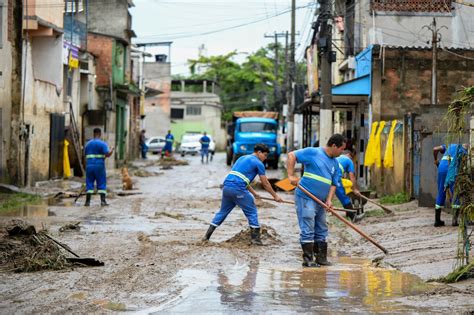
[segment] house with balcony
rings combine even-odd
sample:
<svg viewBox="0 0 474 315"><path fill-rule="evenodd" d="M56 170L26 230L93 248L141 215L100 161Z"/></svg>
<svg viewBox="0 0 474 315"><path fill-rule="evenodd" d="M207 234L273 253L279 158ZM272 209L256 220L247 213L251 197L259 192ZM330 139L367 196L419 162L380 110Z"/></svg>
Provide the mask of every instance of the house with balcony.
<svg viewBox="0 0 474 315"><path fill-rule="evenodd" d="M132 29L132 19L129 9L134 3L130 0L116 0L110 1L88 0L89 12L87 19L88 32L87 43L87 49L95 58L96 65L95 70L97 98L94 103L83 115L87 125L84 129L84 140L92 138L92 131L96 126L101 128L109 145L115 147L115 159L109 159L107 167L113 167L122 163L127 159L134 157L138 152L130 152L130 131L138 128L134 125L140 122L130 118L140 116L140 91L133 80L131 58L131 39L136 36Z"/></svg>

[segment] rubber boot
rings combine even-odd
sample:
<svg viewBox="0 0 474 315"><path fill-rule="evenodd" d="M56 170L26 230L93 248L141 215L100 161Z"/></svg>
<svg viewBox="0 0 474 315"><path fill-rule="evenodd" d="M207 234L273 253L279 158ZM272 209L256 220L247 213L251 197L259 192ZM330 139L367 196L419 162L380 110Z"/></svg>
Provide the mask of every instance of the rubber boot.
<svg viewBox="0 0 474 315"><path fill-rule="evenodd" d="M106 202L106 194L102 193L100 195L101 202L101 206L106 206L110 205Z"/></svg>
<svg viewBox="0 0 474 315"><path fill-rule="evenodd" d="M303 252L302 258L303 256L303 261L302 266L305 267L319 267L319 266L314 260L314 256L313 243L303 243L301 244Z"/></svg>
<svg viewBox="0 0 474 315"><path fill-rule="evenodd" d="M452 209L453 213L452 222L452 226L457 226L459 225L458 220L460 209L458 208L454 208Z"/></svg>
<svg viewBox="0 0 474 315"><path fill-rule="evenodd" d="M434 227L438 227L446 225L445 224L445 222L441 220L441 208L437 209L435 209L435 220Z"/></svg>
<svg viewBox="0 0 474 315"><path fill-rule="evenodd" d="M213 233L217 227L213 225L210 225L205 235L202 239L202 241L208 241Z"/></svg>
<svg viewBox="0 0 474 315"><path fill-rule="evenodd" d="M328 266L332 265L327 259L327 242L321 241L316 241L314 244L314 251L316 259L316 262L320 265Z"/></svg>
<svg viewBox="0 0 474 315"><path fill-rule="evenodd" d="M259 228L251 228L251 244L254 245L262 246L264 244L261 242L260 233L261 229Z"/></svg>
<svg viewBox="0 0 474 315"><path fill-rule="evenodd" d="M91 198L92 194L88 193L86 195L86 200L84 205L85 207L89 207L90 206Z"/></svg>

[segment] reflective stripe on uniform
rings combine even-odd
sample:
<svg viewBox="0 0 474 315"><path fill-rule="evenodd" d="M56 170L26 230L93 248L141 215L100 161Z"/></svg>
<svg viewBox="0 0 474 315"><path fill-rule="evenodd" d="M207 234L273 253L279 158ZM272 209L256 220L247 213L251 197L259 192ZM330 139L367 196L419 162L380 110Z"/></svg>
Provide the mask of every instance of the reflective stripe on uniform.
<svg viewBox="0 0 474 315"><path fill-rule="evenodd" d="M99 154L88 154L87 156L86 154L86 159L93 158L105 158L105 155Z"/></svg>
<svg viewBox="0 0 474 315"><path fill-rule="evenodd" d="M169 139L171 138L165 140L168 142L173 142L173 139Z"/></svg>
<svg viewBox="0 0 474 315"><path fill-rule="evenodd" d="M449 160L447 161L451 160L451 157L450 156L443 156L441 160Z"/></svg>
<svg viewBox="0 0 474 315"><path fill-rule="evenodd" d="M101 194L107 194L107 191L105 190L98 190L98 193Z"/></svg>
<svg viewBox="0 0 474 315"><path fill-rule="evenodd" d="M250 185L250 181L246 176L239 172L236 171L232 171L228 174L231 174L237 176L246 182L247 185Z"/></svg>
<svg viewBox="0 0 474 315"><path fill-rule="evenodd" d="M303 177L307 177L324 183L330 185L332 184L332 182L331 180L318 175L307 172L304 172Z"/></svg>
<svg viewBox="0 0 474 315"><path fill-rule="evenodd" d="M343 164L338 163L339 167L341 171L342 175L344 175L344 169L342 165Z"/></svg>

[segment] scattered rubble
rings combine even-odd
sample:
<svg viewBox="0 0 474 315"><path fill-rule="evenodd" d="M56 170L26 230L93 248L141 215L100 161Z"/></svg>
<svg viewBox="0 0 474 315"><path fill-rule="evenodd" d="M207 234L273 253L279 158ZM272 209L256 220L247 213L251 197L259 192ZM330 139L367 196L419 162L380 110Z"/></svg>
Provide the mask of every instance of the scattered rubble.
<svg viewBox="0 0 474 315"><path fill-rule="evenodd" d="M272 227L265 225L261 225L261 239L264 245L275 245L283 243L278 239L278 234ZM235 245L250 245L251 233L250 228L246 228L225 242Z"/></svg>
<svg viewBox="0 0 474 315"><path fill-rule="evenodd" d="M61 232L74 231L80 231L81 228L80 225L81 222L75 222L77 223L72 223L66 224L59 228L60 233Z"/></svg>

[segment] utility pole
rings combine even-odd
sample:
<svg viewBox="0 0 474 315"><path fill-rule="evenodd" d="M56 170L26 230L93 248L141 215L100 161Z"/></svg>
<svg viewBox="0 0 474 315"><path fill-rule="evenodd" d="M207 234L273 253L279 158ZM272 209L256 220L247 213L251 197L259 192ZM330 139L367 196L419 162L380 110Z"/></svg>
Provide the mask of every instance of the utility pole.
<svg viewBox="0 0 474 315"><path fill-rule="evenodd" d="M290 49L289 72L289 77L287 98L288 106L288 121L287 146L287 151L293 151L294 147L294 112L295 106L293 96L293 83L295 79L295 14L296 6L295 1L297 0L292 0L291 23L291 40Z"/></svg>
<svg viewBox="0 0 474 315"><path fill-rule="evenodd" d="M319 2L321 9L318 19L320 21L319 44L321 55L321 77L320 96L320 128L319 141L321 145L325 144L333 133L332 108L332 73L331 64L333 56L332 47L332 6L330 0L319 0Z"/></svg>
<svg viewBox="0 0 474 315"><path fill-rule="evenodd" d="M278 38L287 36L288 32L284 33L283 32L279 33L275 32L274 33L273 35L269 35L265 34L264 37L267 38L274 38L274 74L275 78L274 83L274 110L279 111L281 110L280 106L281 102L281 97L279 85L278 81L279 75L279 51Z"/></svg>
<svg viewBox="0 0 474 315"><path fill-rule="evenodd" d="M443 28L447 29L446 25L436 29L436 21L434 17L432 22L429 27L426 25L422 27L429 29L432 33L432 70L431 93L431 104L436 106L437 102L437 46L441 39L441 34L438 32Z"/></svg>

